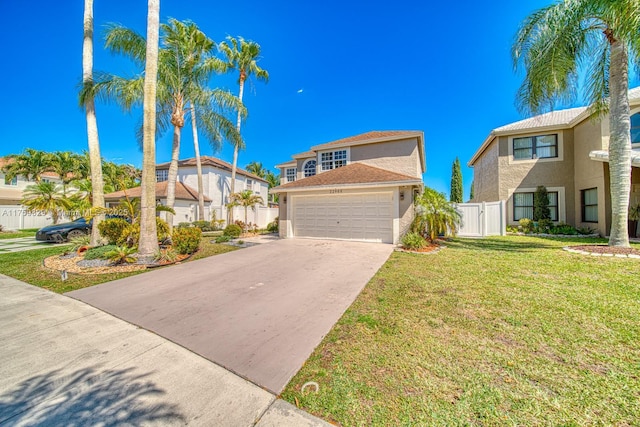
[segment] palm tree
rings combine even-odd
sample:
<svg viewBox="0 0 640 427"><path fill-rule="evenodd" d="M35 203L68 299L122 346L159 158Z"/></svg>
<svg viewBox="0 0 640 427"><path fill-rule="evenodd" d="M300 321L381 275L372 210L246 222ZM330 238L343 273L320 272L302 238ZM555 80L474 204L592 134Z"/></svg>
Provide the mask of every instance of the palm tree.
<svg viewBox="0 0 640 427"><path fill-rule="evenodd" d="M222 114L227 111L238 111L241 116L247 114L240 101L228 92L218 89L211 90L204 86L211 73L225 71L226 65L220 60L211 55L216 44L211 40L192 22L181 22L170 18L169 23L161 25L163 46L158 52L158 66L157 99L158 108L156 132L159 136L173 125L173 137L171 161L168 174L167 193L167 206L173 207L175 199L175 188L177 177L181 131L185 123L185 117L191 110L186 106L189 101L195 108L204 134L215 150L219 149L224 137L237 144L240 144L240 137L233 124ZM141 76L133 79L126 79L116 76L103 74L100 82L96 83L96 92L121 104L126 111L139 101L141 93L140 88ZM142 36L127 28L117 25L111 25L106 35L106 44L113 52L127 54L135 63L141 63L146 43ZM168 223L172 225L172 215L168 215Z"/></svg>
<svg viewBox="0 0 640 427"><path fill-rule="evenodd" d="M35 210L46 211L52 215L53 223L57 224L59 217L60 211L65 211L71 208L71 202L63 194L61 186L52 182L40 182L28 186L23 193L23 197L22 204L26 206L29 210Z"/></svg>
<svg viewBox="0 0 640 427"><path fill-rule="evenodd" d="M261 196L253 194L252 190L245 190L239 193L232 193L230 196L230 205L235 206L240 206L244 207L245 215L245 220L244 222L246 227L248 216L248 210L249 206L255 212L255 206L259 204L265 204Z"/></svg>
<svg viewBox="0 0 640 427"><path fill-rule="evenodd" d="M524 21L517 34L512 53L516 67L522 64L527 74L516 98L522 107L536 113L553 106L554 101L572 99L580 76L580 71L586 71L586 91L591 113L596 117L608 113L610 126L609 157L612 221L609 245L628 247L627 218L630 190L631 159L628 62L640 63L640 17L637 0L564 0L534 12ZM580 66L586 63L590 66L584 69Z"/></svg>
<svg viewBox="0 0 640 427"><path fill-rule="evenodd" d="M265 177L266 182L267 181L268 185L268 189L270 190L275 187L277 187L280 183L280 176L279 174L277 175L272 172L270 170L266 172ZM270 198L272 202L277 203L278 201L278 196L277 194L273 194L269 191L269 198Z"/></svg>
<svg viewBox="0 0 640 427"><path fill-rule="evenodd" d="M204 197L203 182L202 169L199 146L195 106L194 107L192 103L191 110L192 132L193 134L194 150L196 162L197 180L198 202L198 221L204 221Z"/></svg>
<svg viewBox="0 0 640 427"><path fill-rule="evenodd" d="M55 172L61 179L63 187L63 192L66 196L66 187L76 178L78 167L79 169L80 158L78 155L68 151L61 152L60 150L51 154L51 171Z"/></svg>
<svg viewBox="0 0 640 427"><path fill-rule="evenodd" d="M85 0L84 4L83 37L83 88L80 99L81 104L85 109L90 166L92 185L92 195L93 207L97 209L105 208L103 182L101 164L101 158L95 109L94 98L90 90L93 83L93 0ZM94 219L91 235L91 246L97 245L100 240L98 225L104 219L104 215L97 215ZM84 97L85 92L89 95Z"/></svg>
<svg viewBox="0 0 640 427"><path fill-rule="evenodd" d="M264 179L266 175L267 171L266 170L263 166L261 162L259 162L253 161L246 166L246 170L251 173L259 177Z"/></svg>
<svg viewBox="0 0 640 427"><path fill-rule="evenodd" d="M4 173L9 180L19 175L23 176L30 181L41 182L42 174L52 170L52 155L43 151L27 148L23 154L6 156L10 162L4 169Z"/></svg>
<svg viewBox="0 0 640 427"><path fill-rule="evenodd" d="M159 250L155 208L156 204L155 186L156 182L155 169L156 103L156 92L158 69L159 35L159 0L148 0L147 37L145 49L145 64L143 114L143 163L141 185L141 195L140 236L138 244L138 253L143 258L151 258Z"/></svg>
<svg viewBox="0 0 640 427"><path fill-rule="evenodd" d="M412 226L412 231L422 235L426 234L430 241L434 242L440 234L448 234L455 235L460 224L461 220L461 216L452 203L447 200L444 194L425 186L423 193L416 197L415 204L415 217Z"/></svg>
<svg viewBox="0 0 640 427"><path fill-rule="evenodd" d="M257 65L260 55L260 45L256 42L244 40L241 36L236 39L227 36L227 42L221 42L219 48L226 57L228 62L229 67L239 70L239 92L238 99L242 103L245 82L253 73L258 80L268 81L269 76L268 72ZM237 168L237 162L239 149L244 148L244 143L239 139L234 145L234 151L232 167L231 186L230 190L231 194L235 193L235 179ZM242 116L238 112L236 127L238 135L240 133Z"/></svg>

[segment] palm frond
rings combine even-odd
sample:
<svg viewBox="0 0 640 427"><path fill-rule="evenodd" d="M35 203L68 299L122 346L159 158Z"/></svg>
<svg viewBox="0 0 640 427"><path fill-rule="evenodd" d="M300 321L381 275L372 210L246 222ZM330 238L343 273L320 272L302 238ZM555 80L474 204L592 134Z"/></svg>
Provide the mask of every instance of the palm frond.
<svg viewBox="0 0 640 427"><path fill-rule="evenodd" d="M128 28L116 23L111 23L106 25L105 36L105 47L115 54L121 54L128 57L138 66L143 68L146 60L146 39L138 33Z"/></svg>

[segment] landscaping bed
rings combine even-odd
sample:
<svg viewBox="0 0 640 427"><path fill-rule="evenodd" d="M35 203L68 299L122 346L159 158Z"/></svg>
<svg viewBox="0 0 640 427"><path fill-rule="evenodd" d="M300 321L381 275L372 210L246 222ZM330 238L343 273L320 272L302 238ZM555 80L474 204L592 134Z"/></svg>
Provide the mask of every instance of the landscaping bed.
<svg viewBox="0 0 640 427"><path fill-rule="evenodd" d="M637 262L615 257L579 257L563 250L564 246L605 243L605 239L559 239L509 236L480 239L453 239L439 255L418 260L415 255L395 251L281 394L285 400L338 425L488 425L637 425L640 420L640 304L640 285ZM318 392L309 387L302 393L302 385L311 381L318 383Z"/></svg>

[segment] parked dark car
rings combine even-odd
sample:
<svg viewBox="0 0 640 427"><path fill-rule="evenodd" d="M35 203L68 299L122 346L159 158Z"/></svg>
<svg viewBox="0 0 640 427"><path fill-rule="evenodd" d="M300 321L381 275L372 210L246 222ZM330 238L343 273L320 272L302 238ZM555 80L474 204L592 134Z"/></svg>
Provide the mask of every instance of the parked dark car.
<svg viewBox="0 0 640 427"><path fill-rule="evenodd" d="M73 238L89 234L91 230L91 222L88 222L82 217L71 222L47 226L37 231L36 236L36 240L40 241L57 242L63 242Z"/></svg>

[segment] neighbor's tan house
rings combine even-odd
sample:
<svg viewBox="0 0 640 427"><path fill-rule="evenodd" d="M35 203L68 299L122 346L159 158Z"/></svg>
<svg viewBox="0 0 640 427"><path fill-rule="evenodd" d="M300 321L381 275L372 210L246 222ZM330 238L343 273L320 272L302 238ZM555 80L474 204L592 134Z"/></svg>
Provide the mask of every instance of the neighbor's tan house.
<svg viewBox="0 0 640 427"><path fill-rule="evenodd" d="M611 227L611 215L608 154L609 134L609 117L594 118L589 115L587 106L551 112L496 128L491 132L467 164L474 169L474 202L483 202L506 200L508 224L515 225L522 218L533 218L533 194L539 185L545 186L549 193L552 221L566 223L579 227L594 227L603 236L608 235ZM632 169L630 203L634 205L640 203L640 87L629 91L631 112Z"/></svg>
<svg viewBox="0 0 640 427"><path fill-rule="evenodd" d="M281 238L297 237L324 238L391 243L398 243L402 235L408 230L414 216L413 203L415 193L422 191L423 183L422 175L426 169L424 135L422 131L373 131L362 134L314 146L309 151L293 155L293 160L277 165L281 172L281 185L270 190L279 194L280 205L279 220Z"/></svg>

